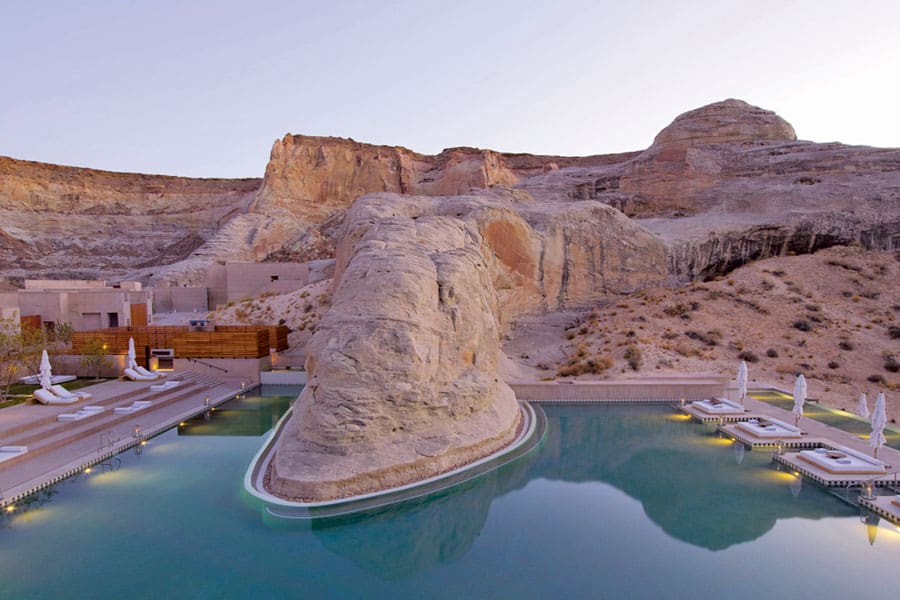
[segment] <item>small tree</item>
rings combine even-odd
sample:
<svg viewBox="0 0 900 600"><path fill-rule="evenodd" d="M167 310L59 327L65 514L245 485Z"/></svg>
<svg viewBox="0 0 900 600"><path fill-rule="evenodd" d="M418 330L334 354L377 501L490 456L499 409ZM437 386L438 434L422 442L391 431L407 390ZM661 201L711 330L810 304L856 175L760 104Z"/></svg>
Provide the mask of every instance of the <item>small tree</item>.
<svg viewBox="0 0 900 600"><path fill-rule="evenodd" d="M9 394L9 389L19 369L19 357L18 346L19 326L16 320L8 318L4 318L0 320L0 385L3 388L2 395L5 399Z"/></svg>
<svg viewBox="0 0 900 600"><path fill-rule="evenodd" d="M71 345L74 329L70 322L57 322L52 331L52 337L53 341L62 344L63 348L67 348Z"/></svg>
<svg viewBox="0 0 900 600"><path fill-rule="evenodd" d="M47 331L42 327L35 327L29 324L23 323L16 337L21 365L23 369L28 375L37 374L40 368L40 363L43 350L47 348L48 344L48 338Z"/></svg>
<svg viewBox="0 0 900 600"><path fill-rule="evenodd" d="M95 379L100 380L100 371L113 365L106 352L107 348L105 343L100 338L92 337L86 340L82 352L81 365L87 371L91 371L95 372Z"/></svg>

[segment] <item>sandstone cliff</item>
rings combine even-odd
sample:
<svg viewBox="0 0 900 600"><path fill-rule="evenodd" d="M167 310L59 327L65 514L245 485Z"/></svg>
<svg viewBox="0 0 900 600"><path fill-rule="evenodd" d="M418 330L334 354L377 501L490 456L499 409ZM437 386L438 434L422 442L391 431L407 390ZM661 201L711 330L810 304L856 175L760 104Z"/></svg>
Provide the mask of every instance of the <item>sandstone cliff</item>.
<svg viewBox="0 0 900 600"><path fill-rule="evenodd" d="M226 223L249 206L260 184L260 180L195 179L150 175L119 173L46 164L0 157L0 273L7 277L64 276L107 277L134 267L172 263L183 259L200 246Z"/></svg>
<svg viewBox="0 0 900 600"><path fill-rule="evenodd" d="M599 166L562 169L522 181L519 185L538 198L558 201L592 199L615 206L667 241L671 274L680 280L718 276L749 261L779 255L811 252L828 246L858 242L872 249L892 250L900 247L900 150L797 141L792 126L774 114L737 100L727 100L680 115L656 137L651 148L623 162Z"/></svg>
<svg viewBox="0 0 900 600"><path fill-rule="evenodd" d="M151 282L200 283L210 265L221 260L306 260L329 257L334 251L344 212L356 197L375 192L436 196L464 194L474 189L511 186L525 191L538 201L568 206L572 201L595 200L617 208L666 241L671 277L680 280L716 276L754 259L807 251L856 241L869 248L890 249L900 247L900 151L798 141L791 126L775 114L736 100L726 100L680 115L642 152L576 158L502 153L471 148L453 148L431 157L399 147L369 145L346 139L288 135L274 143L264 180L203 180L110 173L0 158L0 212L6 224L0 232L0 273L6 276L128 276Z"/></svg>

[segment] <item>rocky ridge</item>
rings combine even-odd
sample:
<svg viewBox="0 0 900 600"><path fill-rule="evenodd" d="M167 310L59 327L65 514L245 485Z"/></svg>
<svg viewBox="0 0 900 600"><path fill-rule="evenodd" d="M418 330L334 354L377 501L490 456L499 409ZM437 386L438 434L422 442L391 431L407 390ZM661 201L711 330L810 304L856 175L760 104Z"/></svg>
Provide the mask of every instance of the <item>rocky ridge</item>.
<svg viewBox="0 0 900 600"><path fill-rule="evenodd" d="M261 183L260 179L201 179L111 172L54 165L0 157L0 271L6 278L43 277L107 277L140 267L174 263L187 257L226 224L249 207Z"/></svg>

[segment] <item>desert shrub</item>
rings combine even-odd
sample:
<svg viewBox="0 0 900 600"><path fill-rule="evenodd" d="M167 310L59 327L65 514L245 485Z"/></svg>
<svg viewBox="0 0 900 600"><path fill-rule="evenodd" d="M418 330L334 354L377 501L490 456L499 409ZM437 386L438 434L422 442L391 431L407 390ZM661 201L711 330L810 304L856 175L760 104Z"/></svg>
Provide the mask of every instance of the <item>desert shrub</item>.
<svg viewBox="0 0 900 600"><path fill-rule="evenodd" d="M754 352L747 350L738 353L738 358L745 361L749 363L755 363L759 361L759 358Z"/></svg>
<svg viewBox="0 0 900 600"><path fill-rule="evenodd" d="M681 303L671 305L667 306L663 309L664 314L668 316L684 316L689 310L689 306L685 304Z"/></svg>
<svg viewBox="0 0 900 600"><path fill-rule="evenodd" d="M890 326L888 329L888 335L890 339L896 339L900 338L900 326Z"/></svg>
<svg viewBox="0 0 900 600"><path fill-rule="evenodd" d="M772 348L768 348L766 352L766 356L770 358L777 358L779 355L776 349Z"/></svg>
<svg viewBox="0 0 900 600"><path fill-rule="evenodd" d="M885 358L883 365L884 369L888 371L893 373L897 373L900 369L900 364L894 355L890 355Z"/></svg>
<svg viewBox="0 0 900 600"><path fill-rule="evenodd" d="M813 304L806 304L805 307L808 311L813 312L819 312L821 309L819 305Z"/></svg>
<svg viewBox="0 0 900 600"><path fill-rule="evenodd" d="M570 332L566 334L566 338L567 340L571 340L574 339L576 333Z"/></svg>
<svg viewBox="0 0 900 600"><path fill-rule="evenodd" d="M838 345L842 350L847 351L853 351L854 349L854 345L848 340L841 340Z"/></svg>
<svg viewBox="0 0 900 600"><path fill-rule="evenodd" d="M716 346L721 339L721 332L715 330L704 333L692 330L685 332L685 335L690 338L701 342L708 346Z"/></svg>
<svg viewBox="0 0 900 600"><path fill-rule="evenodd" d="M772 282L766 279L765 279L761 281L760 286L763 291L771 291L776 286Z"/></svg>
<svg viewBox="0 0 900 600"><path fill-rule="evenodd" d="M637 345L631 344L626 349L624 356L630 368L635 371L639 371L640 370L642 354L640 349Z"/></svg>
<svg viewBox="0 0 900 600"><path fill-rule="evenodd" d="M775 271L771 271L771 274L777 277L783 277L786 273L785 271L781 270L773 270Z"/></svg>
<svg viewBox="0 0 900 600"><path fill-rule="evenodd" d="M797 329L801 331L807 332L811 330L812 328L811 324L805 320L800 319L793 322L792 326Z"/></svg>
<svg viewBox="0 0 900 600"><path fill-rule="evenodd" d="M880 374L872 374L867 377L867 381L878 384L884 385L886 382L885 378Z"/></svg>
<svg viewBox="0 0 900 600"><path fill-rule="evenodd" d="M549 366L545 363L542 362L537 364L536 367L537 368L541 370L549 370Z"/></svg>
<svg viewBox="0 0 900 600"><path fill-rule="evenodd" d="M834 361L830 361L827 366L831 369L836 369L840 366L838 362Z"/></svg>
<svg viewBox="0 0 900 600"><path fill-rule="evenodd" d="M670 330L666 330L662 335L661 338L669 340L677 338L679 334L676 332Z"/></svg>

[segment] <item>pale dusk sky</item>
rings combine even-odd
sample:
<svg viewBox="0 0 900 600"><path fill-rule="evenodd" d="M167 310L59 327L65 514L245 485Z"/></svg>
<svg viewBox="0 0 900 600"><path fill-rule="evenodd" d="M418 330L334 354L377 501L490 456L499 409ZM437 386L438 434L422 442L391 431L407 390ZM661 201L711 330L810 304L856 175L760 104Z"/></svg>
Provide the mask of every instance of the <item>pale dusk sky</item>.
<svg viewBox="0 0 900 600"><path fill-rule="evenodd" d="M678 114L731 96L777 112L794 126L800 139L900 148L900 1L734 1L626 2L584 1L281 1L0 1L0 156L112 170L208 177L262 177L272 142L287 132L348 137L365 142L405 146L426 154L461 145L540 154L585 155L642 149Z"/></svg>

